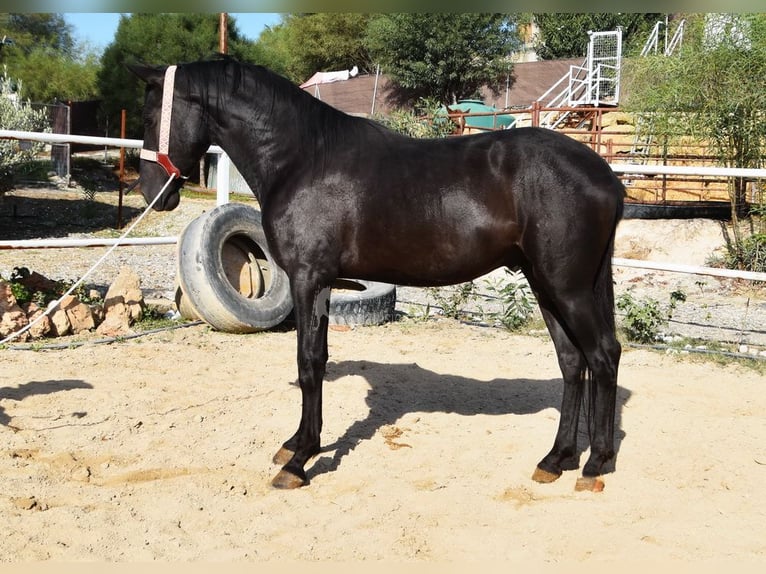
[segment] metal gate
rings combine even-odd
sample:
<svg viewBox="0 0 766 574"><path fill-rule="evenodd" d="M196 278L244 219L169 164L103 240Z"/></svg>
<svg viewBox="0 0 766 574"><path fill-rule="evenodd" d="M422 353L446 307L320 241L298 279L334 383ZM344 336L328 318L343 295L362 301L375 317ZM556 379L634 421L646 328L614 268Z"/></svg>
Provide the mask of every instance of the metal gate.
<svg viewBox="0 0 766 574"><path fill-rule="evenodd" d="M552 108L568 107L572 108L585 107L616 106L619 101L622 46L622 30L618 26L616 30L599 32L588 31L589 39L587 54L582 66L570 66L569 72L541 96L536 100L543 103L543 107ZM555 111L546 112L540 119L540 126L554 129L563 123L571 113Z"/></svg>
<svg viewBox="0 0 766 574"><path fill-rule="evenodd" d="M587 64L588 70L588 88L586 96L587 100L581 103L597 106L604 105L617 105L619 101L620 81L620 66L622 50L622 31L619 26L615 31L595 32L589 31L590 40L588 46Z"/></svg>

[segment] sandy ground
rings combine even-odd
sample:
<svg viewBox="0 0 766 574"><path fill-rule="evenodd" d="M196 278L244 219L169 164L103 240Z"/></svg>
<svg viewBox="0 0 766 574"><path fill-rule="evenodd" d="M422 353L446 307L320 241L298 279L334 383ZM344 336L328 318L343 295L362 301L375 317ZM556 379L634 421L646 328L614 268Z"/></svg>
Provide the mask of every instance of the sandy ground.
<svg viewBox="0 0 766 574"><path fill-rule="evenodd" d="M0 382L0 520L4 526L0 561L245 561L278 560L520 561L588 564L630 560L763 565L766 560L766 440L764 376L735 363L724 367L704 358L626 348L620 370L617 418L618 456L602 493L574 492L577 471L567 472L556 484L540 485L530 479L536 463L550 449L558 422L562 383L550 339L457 323L411 318L396 323L330 333L330 362L325 390L324 452L308 465L311 485L292 493L271 489L272 455L298 425L300 393L296 386L295 333L289 329L251 335L219 334L199 325L111 344L42 351L0 349L3 378ZM621 222L616 256L701 265L722 242L715 222ZM617 268L617 292L632 289L664 297L679 284L703 305L740 300L742 293L715 279ZM5 268L22 263L60 278L56 265L78 269L95 256L80 249L63 259L52 250L3 254ZM115 265L149 262L163 268L161 256L125 249ZM744 302L726 315L746 314Z"/></svg>
<svg viewBox="0 0 766 574"><path fill-rule="evenodd" d="M330 366L325 387L324 452L308 465L311 485L297 491L276 491L268 483L277 470L269 459L297 425L300 395L296 382L294 331L238 335L216 333L200 325L112 344L62 350L2 352L3 382L0 388L0 474L3 478L0 512L4 530L0 561L265 560L510 560L595 563L628 559L689 561L765 561L766 398L763 376L748 368L641 350L626 350L621 366L617 418L618 453L614 472L604 475L606 487L602 493L574 492L577 471L567 472L556 484L538 485L529 478L537 462L549 449L556 429L562 383L549 340L446 321L407 321L330 333Z"/></svg>

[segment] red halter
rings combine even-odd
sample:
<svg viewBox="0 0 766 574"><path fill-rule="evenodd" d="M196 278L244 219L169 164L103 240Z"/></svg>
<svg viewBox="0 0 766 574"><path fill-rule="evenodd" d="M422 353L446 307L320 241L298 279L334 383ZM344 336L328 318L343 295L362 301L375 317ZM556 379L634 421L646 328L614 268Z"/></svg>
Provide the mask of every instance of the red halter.
<svg viewBox="0 0 766 574"><path fill-rule="evenodd" d="M174 164L168 155L172 109L174 86L175 74L177 66L171 65L166 69L163 88L163 97L160 120L160 126L158 151L149 150L142 148L140 152L140 158L145 160L154 162L161 166L169 176L176 178L187 179Z"/></svg>

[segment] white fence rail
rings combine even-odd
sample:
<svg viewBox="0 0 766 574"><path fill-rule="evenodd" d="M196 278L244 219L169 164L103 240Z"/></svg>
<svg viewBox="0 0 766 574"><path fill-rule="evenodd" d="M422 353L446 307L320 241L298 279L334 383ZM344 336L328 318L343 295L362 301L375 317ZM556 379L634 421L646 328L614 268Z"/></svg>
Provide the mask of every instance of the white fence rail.
<svg viewBox="0 0 766 574"><path fill-rule="evenodd" d="M120 246L176 244L179 237L173 236L166 237L142 238L125 238L121 240L111 238L82 240L74 239L47 239L0 241L0 250L85 247L111 246L119 241ZM76 143L109 147L119 147L140 149L143 145L143 141L135 139L111 138L81 135L61 134L7 130L0 129L0 139L14 139L24 141L35 141L52 144ZM216 176L217 204L220 205L228 202L230 188L229 175L229 158L219 146L211 146L206 153L219 154L218 165Z"/></svg>
<svg viewBox="0 0 766 574"><path fill-rule="evenodd" d="M652 165L623 163L614 163L609 165L615 173L668 175L690 175L749 178L753 179L766 178L766 169ZM17 131L13 130L0 130L0 138L49 143L78 143L111 147L141 148L143 144L142 140ZM620 258L613 258L613 264L619 266L684 273L744 279L758 281L766 281L766 273L762 273L639 260ZM45 240L30 240L0 241L0 249L17 249L110 246L118 240L110 239L47 239ZM217 172L217 201L219 205L227 202L229 191L229 159L219 146L211 146L207 152L220 154ZM158 237L154 238L131 238L120 241L121 245L175 244L178 237Z"/></svg>
<svg viewBox="0 0 766 574"><path fill-rule="evenodd" d="M0 139L15 139L25 141L36 141L51 144L76 143L109 147L142 148L143 140L132 139L112 138L78 135L20 131L0 129ZM229 158L219 146L210 146L206 153L219 154L219 166L217 172L217 204L227 203L229 191Z"/></svg>

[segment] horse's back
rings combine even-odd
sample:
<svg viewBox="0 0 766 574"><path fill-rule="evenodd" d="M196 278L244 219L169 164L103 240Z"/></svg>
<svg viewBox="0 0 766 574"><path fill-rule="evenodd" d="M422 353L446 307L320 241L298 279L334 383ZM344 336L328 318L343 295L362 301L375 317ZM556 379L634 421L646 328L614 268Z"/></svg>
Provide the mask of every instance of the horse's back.
<svg viewBox="0 0 766 574"><path fill-rule="evenodd" d="M603 251L621 214L624 189L604 160L584 145L565 136L544 129L526 128L436 140L417 140L384 134L365 144L363 161L345 168L347 179L334 178L333 185L347 201L336 227L344 239L341 267L344 272L405 284L445 284L466 281L503 265L516 266L525 259L524 250L531 252L539 245L553 243L564 249L568 241L581 241Z"/></svg>

